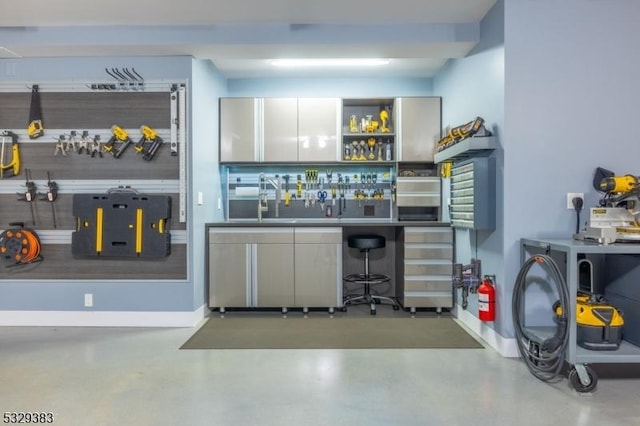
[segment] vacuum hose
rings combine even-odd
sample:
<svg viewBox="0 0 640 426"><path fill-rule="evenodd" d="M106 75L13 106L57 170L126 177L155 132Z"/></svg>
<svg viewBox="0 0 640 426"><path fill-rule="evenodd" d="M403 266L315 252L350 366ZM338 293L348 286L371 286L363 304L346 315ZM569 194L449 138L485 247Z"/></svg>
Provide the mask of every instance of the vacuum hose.
<svg viewBox="0 0 640 426"><path fill-rule="evenodd" d="M557 328L553 337L540 341L541 339L528 334L522 324L523 318L522 311L527 274L534 264L538 264L548 273L556 287L559 296L561 306L568 307L570 302L567 285L555 262L548 255L535 255L526 260L518 274L513 292L512 305L512 313L517 343L520 354L531 373L537 378L546 382L553 380L560 373L564 363L566 349L568 342L568 320L567 316L568 308L562 309L562 313L557 316Z"/></svg>

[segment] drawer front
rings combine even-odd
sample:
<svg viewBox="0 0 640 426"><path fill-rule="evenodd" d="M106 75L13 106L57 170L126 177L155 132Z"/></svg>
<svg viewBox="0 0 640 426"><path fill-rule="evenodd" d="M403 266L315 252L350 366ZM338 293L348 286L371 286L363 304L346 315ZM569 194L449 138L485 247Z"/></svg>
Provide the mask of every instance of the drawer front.
<svg viewBox="0 0 640 426"><path fill-rule="evenodd" d="M399 177L396 182L397 188L397 193L417 192L422 193L440 193L440 178L438 177L409 178L405 177Z"/></svg>
<svg viewBox="0 0 640 426"><path fill-rule="evenodd" d="M342 228L295 228L295 244L342 244Z"/></svg>
<svg viewBox="0 0 640 426"><path fill-rule="evenodd" d="M430 308L428 307L439 308L437 307L446 308L453 308L453 295L443 295L424 296L419 293L415 293L415 295L410 293L405 293L404 302L404 307L414 307L419 308L423 307Z"/></svg>
<svg viewBox="0 0 640 426"><path fill-rule="evenodd" d="M404 255L405 253L405 259L453 259L453 248L450 246L439 246L415 245L413 246L405 246Z"/></svg>
<svg viewBox="0 0 640 426"><path fill-rule="evenodd" d="M410 194L405 194L397 193L396 198L397 206L402 207L409 207L413 206L420 207L439 207L440 205L441 198L439 194L418 194L414 193Z"/></svg>
<svg viewBox="0 0 640 426"><path fill-rule="evenodd" d="M404 236L405 238L405 243L453 243L453 234L451 228L405 228Z"/></svg>
<svg viewBox="0 0 640 426"><path fill-rule="evenodd" d="M293 243L293 228L276 228L268 229L242 228L235 228L223 229L209 230L209 244L220 243L243 243L247 244L258 243Z"/></svg>
<svg viewBox="0 0 640 426"><path fill-rule="evenodd" d="M404 284L405 294L412 292L434 292L441 293L445 292L452 293L452 281L450 277L437 277L424 277L424 279L413 279L413 277L406 277Z"/></svg>
<svg viewBox="0 0 640 426"><path fill-rule="evenodd" d="M411 263L405 262L404 267L404 276L427 275L440 275L450 277L453 275L453 267L452 262L448 262L439 264L431 264Z"/></svg>

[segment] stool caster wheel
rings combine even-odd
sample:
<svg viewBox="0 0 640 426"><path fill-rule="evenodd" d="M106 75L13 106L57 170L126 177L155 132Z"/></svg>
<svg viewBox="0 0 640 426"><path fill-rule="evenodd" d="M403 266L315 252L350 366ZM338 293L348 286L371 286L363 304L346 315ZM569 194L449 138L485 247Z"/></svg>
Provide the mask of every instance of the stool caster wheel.
<svg viewBox="0 0 640 426"><path fill-rule="evenodd" d="M344 307L339 308L339 311L342 312L347 312L347 308L346 306Z"/></svg>
<svg viewBox="0 0 640 426"><path fill-rule="evenodd" d="M375 309L371 309L370 311L370 315L376 315L376 311Z"/></svg>
<svg viewBox="0 0 640 426"><path fill-rule="evenodd" d="M398 311L399 310L399 306L397 305L393 305L393 309L394 311Z"/></svg>

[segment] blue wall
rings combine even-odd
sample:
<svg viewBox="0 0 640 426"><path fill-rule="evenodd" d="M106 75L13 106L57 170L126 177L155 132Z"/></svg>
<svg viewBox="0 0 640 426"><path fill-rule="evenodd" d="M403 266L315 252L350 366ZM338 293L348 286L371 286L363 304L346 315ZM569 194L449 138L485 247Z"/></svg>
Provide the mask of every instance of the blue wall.
<svg viewBox="0 0 640 426"><path fill-rule="evenodd" d="M193 60L192 88L189 92L192 98L191 129L192 155L190 155L191 163L189 169L191 186L189 206L192 210L189 234L189 239L192 243L190 256L193 260L191 273L194 295L194 309L202 306L205 302L205 284L208 280L205 276L205 223L224 219L223 210L219 209L217 200L221 197L221 188L218 161L218 109L219 105L218 98L226 96L227 92L225 79L210 61L201 61ZM198 191L203 193L203 205L197 205Z"/></svg>
<svg viewBox="0 0 640 426"><path fill-rule="evenodd" d="M550 2L507 1L505 5L505 125L503 133L504 165L504 261L505 280L512 287L519 269L519 240L523 237L551 237L570 238L575 229L575 214L566 208L566 192L585 192L585 211L596 205L600 195L591 187L595 167L601 166L621 174L639 174L640 147L636 137L620 130L633 126L637 119L640 87L637 83L640 64L640 52L637 41L640 37L637 19L640 14L640 2L628 1L607 2L567 0Z"/></svg>
<svg viewBox="0 0 640 426"><path fill-rule="evenodd" d="M268 79L231 79L228 84L229 96L240 97L334 97L346 98L351 97L357 98L376 97L423 96L430 96L432 92L432 81L428 78L396 78L392 79L374 78L335 78L317 79L313 78L285 79L272 78Z"/></svg>
<svg viewBox="0 0 640 426"><path fill-rule="evenodd" d="M512 327L509 307L510 303L510 285L506 285L503 263L503 231L502 226L504 219L502 189L505 180L502 165L504 139L503 134L505 116L504 111L504 11L502 2L498 2L481 22L480 42L466 58L449 61L446 66L434 79L434 94L443 97L443 125L454 127L465 123L480 115L485 121L485 125L498 138L499 148L493 155L497 160L496 187L491 189L496 193L496 231L484 231L456 230L456 259L458 263L468 264L471 258L479 258L482 262L482 273L496 275L498 312L495 321L492 325L500 334ZM477 297L470 295L468 311L477 316ZM456 303L461 303L459 291Z"/></svg>

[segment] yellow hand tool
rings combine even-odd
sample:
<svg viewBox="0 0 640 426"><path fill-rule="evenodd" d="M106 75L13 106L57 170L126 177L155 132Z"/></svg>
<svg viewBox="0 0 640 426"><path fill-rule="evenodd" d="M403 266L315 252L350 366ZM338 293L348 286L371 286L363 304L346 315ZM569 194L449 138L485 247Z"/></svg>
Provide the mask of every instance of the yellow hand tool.
<svg viewBox="0 0 640 426"><path fill-rule="evenodd" d="M12 131L5 130L0 135L1 140L2 138L0 153L0 178L18 176L20 169L20 158L18 140L18 136ZM5 165L5 142L6 138L11 138L12 144L12 160Z"/></svg>

